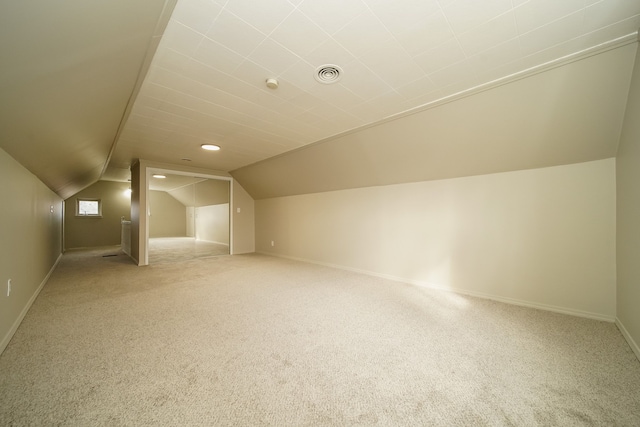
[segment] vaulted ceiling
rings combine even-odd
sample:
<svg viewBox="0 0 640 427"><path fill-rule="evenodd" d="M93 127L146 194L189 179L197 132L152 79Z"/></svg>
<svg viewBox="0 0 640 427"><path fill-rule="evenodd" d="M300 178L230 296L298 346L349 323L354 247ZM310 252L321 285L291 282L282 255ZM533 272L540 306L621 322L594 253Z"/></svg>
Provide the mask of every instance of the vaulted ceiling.
<svg viewBox="0 0 640 427"><path fill-rule="evenodd" d="M276 190L314 167L314 159L321 159L315 179L326 178L326 168L339 167L347 182L350 156L369 156L383 175L364 180L352 177L350 185L372 185L590 160L615 153L615 127L620 124L632 62L640 17L640 1L624 0L324 0L177 0L154 0L65 1L28 0L0 5L0 146L64 198L98 179L126 179L133 158L231 172L256 198L337 188L341 185ZM531 164L509 153L509 144L530 120L540 120L542 110L553 111L558 130L564 117L582 132L561 134L573 140L564 149L553 143L540 143L555 128L531 133L522 140L521 153L548 150L550 154ZM498 145L487 142L482 157L457 148L471 147L478 121L463 132L470 115L489 119L501 113L510 117ZM329 85L314 78L317 68L334 64L340 71L340 80ZM420 156L433 162L432 173L407 173L407 168L425 169ZM468 139L447 156L437 157L453 140ZM583 93L577 104L592 103L575 115L575 101L564 100ZM200 144L219 144L219 152L202 152ZM483 168L502 157L512 163ZM276 90L266 86L267 78L279 81ZM605 128L597 142L592 127ZM461 108L442 107L447 100L460 104ZM592 135L586 144L577 140ZM382 149L397 144L397 151ZM590 57L603 57L597 65ZM504 95L505 85L514 89ZM473 101L463 96L477 94ZM429 138L410 137L421 133ZM342 159L334 164L327 159Z"/></svg>

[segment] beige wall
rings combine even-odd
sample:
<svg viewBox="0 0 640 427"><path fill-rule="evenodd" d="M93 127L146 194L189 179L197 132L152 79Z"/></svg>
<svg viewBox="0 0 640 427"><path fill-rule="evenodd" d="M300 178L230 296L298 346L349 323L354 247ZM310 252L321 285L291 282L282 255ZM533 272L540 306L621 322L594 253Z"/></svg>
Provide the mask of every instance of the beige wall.
<svg viewBox="0 0 640 427"><path fill-rule="evenodd" d="M640 50L636 57L635 66L617 159L617 289L617 324L640 359Z"/></svg>
<svg viewBox="0 0 640 427"><path fill-rule="evenodd" d="M236 180L233 184L233 205L231 211L233 218L233 226L234 234L233 249L235 254L251 253L255 252L255 204L254 200Z"/></svg>
<svg viewBox="0 0 640 427"><path fill-rule="evenodd" d="M230 240L229 235L230 226L229 221L229 203L205 206L195 208L196 216L196 223L195 227L196 235L196 239L228 245Z"/></svg>
<svg viewBox="0 0 640 427"><path fill-rule="evenodd" d="M615 164L612 158L587 163L463 178L357 189L260 200L256 201L256 251L263 252L346 268L423 285L445 288L482 296L590 317L613 320L615 313Z"/></svg>
<svg viewBox="0 0 640 427"><path fill-rule="evenodd" d="M149 190L149 197L150 214L149 219L149 237L187 237L187 230L186 207L167 192Z"/></svg>
<svg viewBox="0 0 640 427"><path fill-rule="evenodd" d="M65 200L65 249L119 245L121 240L121 218L130 219L130 212L131 202L130 195L124 192L131 187L127 182L98 181L75 195ZM84 217L76 217L76 198L100 199L102 203L102 217L98 218Z"/></svg>
<svg viewBox="0 0 640 427"><path fill-rule="evenodd" d="M62 250L62 216L63 202L60 198L4 151L0 149L0 198L3 202L0 208L0 353L4 350L24 316L55 266ZM12 282L12 293L7 297L7 282L10 278Z"/></svg>
<svg viewBox="0 0 640 427"><path fill-rule="evenodd" d="M131 196L131 258L139 265L146 265L148 262L148 257L146 245L147 215L144 213L147 205L147 196L146 192L147 184L146 171L143 165L138 161L133 164L131 168L131 187L132 191Z"/></svg>

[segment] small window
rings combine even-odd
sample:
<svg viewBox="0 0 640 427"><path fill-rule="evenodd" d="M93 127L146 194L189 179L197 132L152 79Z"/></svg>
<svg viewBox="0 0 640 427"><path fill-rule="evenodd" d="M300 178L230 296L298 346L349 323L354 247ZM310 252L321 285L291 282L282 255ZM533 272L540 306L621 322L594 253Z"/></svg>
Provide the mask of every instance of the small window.
<svg viewBox="0 0 640 427"><path fill-rule="evenodd" d="M76 205L76 216L87 217L102 217L102 209L101 200L97 199L82 199L78 198Z"/></svg>

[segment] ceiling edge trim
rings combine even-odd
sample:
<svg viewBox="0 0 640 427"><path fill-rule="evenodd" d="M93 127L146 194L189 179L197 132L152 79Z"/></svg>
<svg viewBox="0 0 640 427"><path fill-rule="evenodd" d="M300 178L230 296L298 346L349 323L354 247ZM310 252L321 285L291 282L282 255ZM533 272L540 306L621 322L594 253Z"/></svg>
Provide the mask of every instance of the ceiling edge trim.
<svg viewBox="0 0 640 427"><path fill-rule="evenodd" d="M612 50L631 44L640 43L640 30L600 44L521 71L498 79L493 80L413 108L403 112L386 117L378 121L342 132L314 142L251 164L229 171L230 176L234 176L234 172L273 160L277 158L286 156L313 146L333 140L409 116L461 99L499 87L538 74L575 62Z"/></svg>

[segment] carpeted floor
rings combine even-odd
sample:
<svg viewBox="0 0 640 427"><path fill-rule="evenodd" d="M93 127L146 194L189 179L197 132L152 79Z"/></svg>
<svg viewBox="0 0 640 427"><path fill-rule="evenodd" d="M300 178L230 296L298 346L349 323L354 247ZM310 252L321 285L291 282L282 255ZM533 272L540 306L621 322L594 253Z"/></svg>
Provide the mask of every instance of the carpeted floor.
<svg viewBox="0 0 640 427"><path fill-rule="evenodd" d="M131 426L145 425L330 426L358 425L425 426L640 426L640 364L613 324L552 313L415 287L349 272L261 255L228 256L136 267L125 256L103 257L109 249L66 254L0 359L0 425Z"/></svg>
<svg viewBox="0 0 640 427"><path fill-rule="evenodd" d="M149 256L149 263L152 264L168 262L184 261L193 259L214 256L229 255L229 245L199 240L192 237L170 237L168 238L150 238L148 242Z"/></svg>

